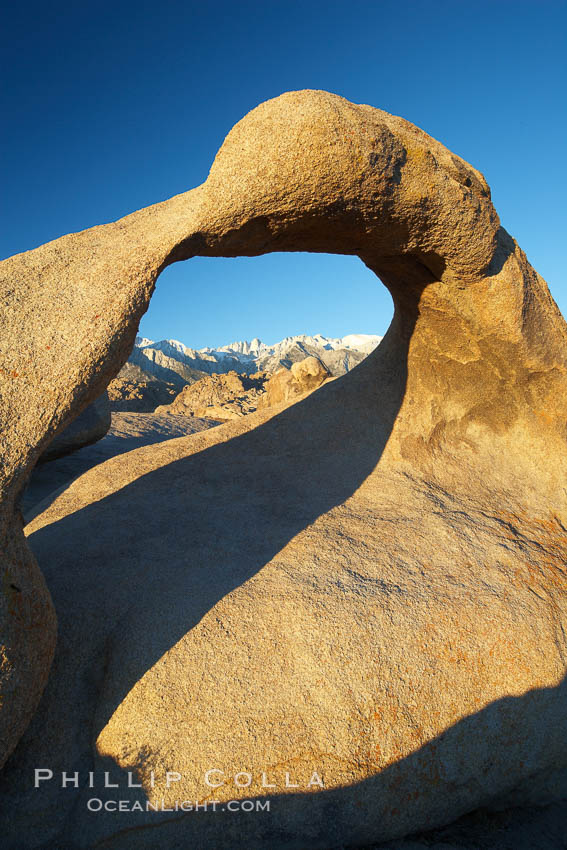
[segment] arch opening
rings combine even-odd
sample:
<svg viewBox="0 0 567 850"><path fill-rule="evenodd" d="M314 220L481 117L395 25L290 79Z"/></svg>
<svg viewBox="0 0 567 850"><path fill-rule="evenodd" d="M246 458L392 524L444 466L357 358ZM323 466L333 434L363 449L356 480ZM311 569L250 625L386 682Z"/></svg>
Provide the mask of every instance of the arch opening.
<svg viewBox="0 0 567 850"><path fill-rule="evenodd" d="M38 460L20 502L26 519L35 516L35 506L91 468L118 453L142 446L145 440L152 442L184 434L181 415L169 426L131 423L132 434L118 415L122 413L153 413L155 408L171 405L183 388L212 375L234 371L243 376L265 370L271 375L278 368L290 368L292 364L313 355L321 359L333 379L342 376L363 361L385 335L393 316L393 304L387 287L381 285L374 272L354 255L274 252L252 257L193 257L191 263L176 261L161 271L146 312L141 319L138 334L147 344L144 351L135 344L131 355L109 387L114 421L107 435L59 457L53 452L48 465ZM76 430L77 423L100 399L69 422L65 428ZM235 343L245 351L257 342L261 345L246 358Z"/></svg>

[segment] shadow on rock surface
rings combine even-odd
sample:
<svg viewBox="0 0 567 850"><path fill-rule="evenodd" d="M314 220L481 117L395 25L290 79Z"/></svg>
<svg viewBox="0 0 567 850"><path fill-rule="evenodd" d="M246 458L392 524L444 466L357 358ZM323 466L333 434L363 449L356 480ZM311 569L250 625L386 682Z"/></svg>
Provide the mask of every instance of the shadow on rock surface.
<svg viewBox="0 0 567 850"><path fill-rule="evenodd" d="M60 638L52 673L38 712L3 772L0 783L7 806L3 826L7 848L157 847L207 849L240 847L294 850L354 847L444 825L455 817L456 799L464 801L457 815L468 812L471 782L487 806L495 793L484 794L479 760L492 788L510 792L509 763L491 750L495 731L505 753L507 740L528 739L534 773L539 770L540 754L556 749L558 766L565 758L566 729L536 721L538 717L566 716L565 685L533 690L520 697L506 697L461 720L411 754L362 782L315 793L273 794L269 811L229 812L221 806L216 811L125 813L87 811L87 800L126 798L145 809L145 792L127 788L127 774L112 759L96 754L96 739L135 685L222 599L262 570L294 537L355 492L379 463L402 401L406 385L405 358L398 355L412 333L398 333L397 321L377 351L348 375L322 388L253 430L144 474L107 496L37 530L28 540L44 570L60 619ZM107 770L120 789L62 788L51 781L36 791L31 785L37 766L70 773ZM452 814L447 817L446 794L452 794ZM377 372L389 378L378 385L372 382Z"/></svg>
<svg viewBox="0 0 567 850"><path fill-rule="evenodd" d="M567 803L555 803L548 807L528 807L502 811L487 809L469 813L464 806L460 820L446 826L444 786L466 789L468 781L483 783L480 777L467 777L467 755L482 749L487 772L495 770L495 760L483 732L487 726L501 726L503 716L511 720L517 734L531 734L534 728L524 719L546 714L550 700L556 703L558 694L567 716L567 679L556 688L536 689L520 697L504 698L463 719L405 759L391 765L376 776L351 786L308 793L271 793L246 799L247 812L216 801L214 792L208 794L208 803L195 810L195 801L188 801L193 811L145 811L147 798L142 789L130 789L128 772L120 769L110 758L102 759L98 768L108 771L108 781L120 788L103 789L100 778L93 789L85 789L86 771L82 790L68 790L65 795L69 804L67 823L54 841L27 845L7 842L6 847L43 847L47 850L72 850L95 847L117 850L164 847L170 850L231 850L245 846L249 850L348 850L361 847L365 850L424 850L428 847L464 850L554 850L566 847ZM396 826L401 811L391 807L393 790L420 832L402 842L394 840L404 834ZM431 766L430 782L439 792L429 799L426 814L420 807L421 796L428 796L416 781L425 763ZM128 799L130 809L140 806L139 813L122 815L115 811L118 799ZM539 730L541 747L551 747L555 733L542 726ZM504 796L507 790L507 766L503 760L498 766ZM534 789L541 780L543 798L548 790L555 794L558 789L546 787L545 777L533 776ZM462 756L461 773L455 772L454 757L456 747ZM498 806L498 800L485 799L486 806ZM558 775L558 781L565 783L565 772ZM380 843L379 836L391 836ZM106 804L113 810L103 811Z"/></svg>
<svg viewBox="0 0 567 850"><path fill-rule="evenodd" d="M27 540L44 570L60 621L58 646L50 679L36 716L1 775L0 784L13 811L9 818L15 843L5 846L41 846L51 833L62 848L60 831L69 817L73 791L56 800L51 789L38 808L38 796L28 783L38 765L58 765L64 770L92 770L92 742L130 690L218 601L259 572L289 541L321 515L348 499L377 465L404 396L406 372L400 345L407 346L411 333L400 335L395 326L376 352L345 377L325 386L255 429L146 474L111 495L34 532ZM116 640L130 646L128 662L121 671L119 690L108 693L92 717L108 667L110 646ZM382 364L389 380L367 392L378 362ZM72 715L72 732L60 721L62 704ZM135 524L124 524L125 515L136 516ZM171 530L164 552L164 529Z"/></svg>
<svg viewBox="0 0 567 850"><path fill-rule="evenodd" d="M175 415L128 412L113 412L112 423L107 434L95 444L84 446L71 454L56 458L49 464L38 464L34 469L20 500L20 507L27 523L40 511L45 510L59 494L77 478L93 467L111 458L144 446L162 442L180 436L186 436L219 424L216 420Z"/></svg>

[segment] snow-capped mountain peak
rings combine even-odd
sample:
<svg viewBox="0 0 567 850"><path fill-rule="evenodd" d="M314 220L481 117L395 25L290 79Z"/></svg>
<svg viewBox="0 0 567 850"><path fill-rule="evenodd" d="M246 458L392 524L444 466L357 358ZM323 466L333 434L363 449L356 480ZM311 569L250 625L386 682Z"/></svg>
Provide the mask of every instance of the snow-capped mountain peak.
<svg viewBox="0 0 567 850"><path fill-rule="evenodd" d="M129 361L144 372L167 381L190 383L203 374L225 373L231 370L249 374L258 371L274 371L282 367L290 368L291 364L311 355L319 358L334 375L339 375L353 368L380 343L381 337L367 334L350 334L340 338L330 338L319 333L312 335L301 334L287 337L279 342L269 345L256 338L251 341L236 341L217 348L208 347L197 350L190 348L178 340L168 339L155 342L143 337L137 337L134 350Z"/></svg>
<svg viewBox="0 0 567 850"><path fill-rule="evenodd" d="M240 354L248 356L256 356L268 347L258 338L254 338L251 342L245 341L236 341L226 345L222 346L217 349L205 348L200 351L207 352L215 351L224 352L231 352L235 354Z"/></svg>
<svg viewBox="0 0 567 850"><path fill-rule="evenodd" d="M350 334L340 338L330 338L318 333L313 335L301 334L287 337L280 341L273 344L266 344L256 337L251 341L235 341L217 348L207 347L196 350L175 339L167 339L156 342L144 337L136 337L135 344L137 348L151 347L162 351L173 350L179 353L194 352L211 354L215 352L221 353L227 352L248 357L255 357L263 353L281 351L295 344L309 345L327 350L336 350L340 348L362 351L368 351L373 350L383 338L377 335L361 334Z"/></svg>

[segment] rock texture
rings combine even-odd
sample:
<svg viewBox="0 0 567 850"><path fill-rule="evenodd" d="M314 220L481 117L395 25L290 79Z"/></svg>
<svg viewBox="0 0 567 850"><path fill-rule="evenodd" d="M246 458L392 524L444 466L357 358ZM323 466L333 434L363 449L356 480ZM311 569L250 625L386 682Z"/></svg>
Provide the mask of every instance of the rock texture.
<svg viewBox="0 0 567 850"><path fill-rule="evenodd" d="M401 839L365 848L363 850L562 850L565 845L565 830L567 818L564 803L559 802L545 807L536 806L508 809L504 811L494 811L480 810L465 816L449 826L413 836L407 839Z"/></svg>
<svg viewBox="0 0 567 850"><path fill-rule="evenodd" d="M64 456L47 465L41 464L35 467L20 502L20 506L26 522L46 508L59 492L69 486L71 482L93 467L98 465L113 457L143 446L150 445L177 437L190 435L217 425L217 421L179 415L174 417L158 414L127 411L129 412L113 412L111 426L104 438L69 455Z"/></svg>
<svg viewBox="0 0 567 850"><path fill-rule="evenodd" d="M48 461L71 453L85 446L91 445L104 437L111 425L111 407L108 393L104 392L100 397L93 402L59 434L52 440L41 456L40 461Z"/></svg>
<svg viewBox="0 0 567 850"><path fill-rule="evenodd" d="M282 368L272 375L266 372L260 372L249 375L238 374L234 371L204 378L184 388L170 404L158 406L154 413L201 417L225 421L238 419L253 412L257 409L269 407L296 399L300 396L319 387L330 375L326 367L315 357L308 357L303 360L292 364L290 369Z"/></svg>
<svg viewBox="0 0 567 850"><path fill-rule="evenodd" d="M156 407L155 413L191 416L220 420L228 420L237 419L256 410L259 401L265 392L265 385L268 377L267 373L256 373L250 376L238 375L234 370L227 373L206 377L184 388L171 404Z"/></svg>
<svg viewBox="0 0 567 850"><path fill-rule="evenodd" d="M79 478L28 526L29 542L47 577L60 618L59 649L45 697L0 780L7 803L2 821L3 846L130 847L295 848L371 844L447 823L477 807L555 797L565 792L567 741L565 666L567 515L565 456L567 329L546 285L499 222L483 175L404 119L322 92L291 92L254 109L228 135L203 186L105 226L74 234L1 263L3 287L2 351L2 571L19 591L5 590L1 605L1 737L4 756L11 751L38 702L52 645L53 623L48 598L14 507L32 467L52 436L103 390L126 360L159 273L169 263L194 256L256 255L277 249L357 254L390 289L396 309L392 324L380 347L357 368L285 409L271 408L205 432L115 457ZM62 789L57 781L29 790L36 766L111 774L125 784L130 769L141 789ZM145 812L146 801L260 799L271 798L271 812ZM137 800L143 811L92 814L85 805L90 797ZM225 785L206 786L204 773L214 767ZM181 777L167 789L166 770Z"/></svg>
<svg viewBox="0 0 567 850"><path fill-rule="evenodd" d="M157 405L168 405L174 400L179 391L179 387L173 384L157 380L142 381L118 377L109 383L108 392L111 410L118 412L153 412Z"/></svg>
<svg viewBox="0 0 567 850"><path fill-rule="evenodd" d="M330 377L330 373L323 363L317 358L310 356L301 361L292 363L291 369L280 369L268 381L265 388L265 393L259 401L258 407L270 407L287 401L291 401L308 392L317 388Z"/></svg>

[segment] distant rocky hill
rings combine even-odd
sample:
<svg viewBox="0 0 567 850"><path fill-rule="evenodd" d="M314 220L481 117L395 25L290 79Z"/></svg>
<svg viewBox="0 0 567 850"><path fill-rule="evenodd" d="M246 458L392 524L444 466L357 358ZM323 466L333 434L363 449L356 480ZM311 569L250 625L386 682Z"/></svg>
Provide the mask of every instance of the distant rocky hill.
<svg viewBox="0 0 567 850"><path fill-rule="evenodd" d="M119 376L111 382L108 388L108 394L110 401L111 412L131 412L146 413L153 412L158 405L166 405L172 402L180 391L180 387L175 384L166 382L146 375L140 371L140 375L132 378Z"/></svg>
<svg viewBox="0 0 567 850"><path fill-rule="evenodd" d="M167 414L212 419L220 421L234 420L257 410L292 400L318 387L326 380L331 377L329 371L318 358L310 356L299 362L292 363L291 369L281 368L274 373L263 371L251 375L239 374L234 371L222 374L207 376L191 385L185 386L172 403L167 403L156 408L154 414Z"/></svg>
<svg viewBox="0 0 567 850"><path fill-rule="evenodd" d="M259 399L265 392L265 383L270 376L264 372L248 376L231 371L227 373L207 376L191 385L185 386L172 403L167 403L156 408L155 413L209 418L224 421L239 418L257 409Z"/></svg>
<svg viewBox="0 0 567 850"><path fill-rule="evenodd" d="M340 338L329 338L318 334L291 336L271 346L258 340L235 342L217 349L209 348L193 349L176 340L168 339L157 342L137 336L134 349L119 377L133 380L144 381L159 379L180 388L210 374L225 374L231 371L249 375L260 371L273 372L283 367L290 369L293 362L299 362L310 356L318 358L333 376L340 376L351 370L379 344L381 337L375 335L353 334Z"/></svg>

